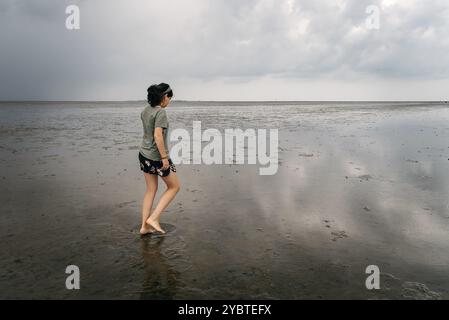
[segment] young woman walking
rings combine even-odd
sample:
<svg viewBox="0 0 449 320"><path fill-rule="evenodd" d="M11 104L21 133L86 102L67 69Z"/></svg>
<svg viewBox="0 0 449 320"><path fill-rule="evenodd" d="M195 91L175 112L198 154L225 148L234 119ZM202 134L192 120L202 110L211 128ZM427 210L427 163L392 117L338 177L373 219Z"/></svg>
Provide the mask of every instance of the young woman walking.
<svg viewBox="0 0 449 320"><path fill-rule="evenodd" d="M142 235L156 232L165 233L160 224L160 217L163 211L170 203L174 198L180 189L180 184L176 172L176 168L169 156L168 143L168 134L169 124L166 109L173 95L173 91L168 84L163 83L150 86L147 91L149 105L145 107L141 114L144 134L141 146L139 150L139 159L140 167L143 172L146 183L146 190L143 201L142 210L142 222L140 233ZM158 187L158 176L160 176L165 183L167 188L161 197L153 212L151 212L154 200Z"/></svg>

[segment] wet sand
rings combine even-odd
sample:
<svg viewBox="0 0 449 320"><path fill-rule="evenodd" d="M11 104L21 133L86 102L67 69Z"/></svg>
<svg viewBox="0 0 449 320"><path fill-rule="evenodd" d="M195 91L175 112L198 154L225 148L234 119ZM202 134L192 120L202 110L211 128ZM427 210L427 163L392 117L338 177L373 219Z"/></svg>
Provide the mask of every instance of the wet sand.
<svg viewBox="0 0 449 320"><path fill-rule="evenodd" d="M137 231L145 183L139 167L137 155L142 133L140 115L144 103L0 103L0 110L0 229L0 299L65 299L305 299L449 299L449 138L449 110L447 104L421 103L201 103L173 102L169 107L170 128L191 128L193 120L202 120L202 128L279 128L279 170L275 176L260 176L257 165L176 165L183 189L162 217L162 222L177 228L166 237L139 237ZM76 264L81 270L81 290L72 291L65 289L65 267ZM365 267L376 264L381 270L380 290L366 290ZM164 188L161 180L157 200Z"/></svg>

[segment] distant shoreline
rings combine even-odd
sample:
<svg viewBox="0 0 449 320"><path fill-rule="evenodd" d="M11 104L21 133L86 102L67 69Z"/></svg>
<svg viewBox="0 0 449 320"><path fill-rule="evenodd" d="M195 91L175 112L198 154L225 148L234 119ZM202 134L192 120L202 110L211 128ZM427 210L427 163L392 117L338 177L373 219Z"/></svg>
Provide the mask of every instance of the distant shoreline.
<svg viewBox="0 0 449 320"><path fill-rule="evenodd" d="M179 103L183 102L192 103L449 103L449 100L175 100L171 103ZM0 100L0 103L146 103L146 100Z"/></svg>

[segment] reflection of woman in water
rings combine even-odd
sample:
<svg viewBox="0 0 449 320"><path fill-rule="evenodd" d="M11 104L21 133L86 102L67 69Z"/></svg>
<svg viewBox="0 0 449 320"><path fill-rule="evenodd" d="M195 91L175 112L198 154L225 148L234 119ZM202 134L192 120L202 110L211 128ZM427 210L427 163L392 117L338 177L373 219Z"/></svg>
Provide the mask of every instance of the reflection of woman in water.
<svg viewBox="0 0 449 320"><path fill-rule="evenodd" d="M139 157L140 167L144 175L147 189L143 200L142 211L142 222L140 233L142 235L157 231L162 233L166 233L161 227L159 221L161 213L169 204L180 189L180 184L176 173L176 169L172 161L169 157L169 153L167 140L169 125L166 110L174 93L168 84L162 83L158 85L153 85L148 88L148 101L150 105L146 106L141 113L141 117L144 133L142 143L139 152ZM161 176L167 187L152 213L151 210L158 186L158 175Z"/></svg>
<svg viewBox="0 0 449 320"><path fill-rule="evenodd" d="M140 299L174 299L178 290L180 273L173 268L165 256L161 253L162 242L168 238L161 237L158 239L141 239L142 256L144 265L144 279L142 287Z"/></svg>

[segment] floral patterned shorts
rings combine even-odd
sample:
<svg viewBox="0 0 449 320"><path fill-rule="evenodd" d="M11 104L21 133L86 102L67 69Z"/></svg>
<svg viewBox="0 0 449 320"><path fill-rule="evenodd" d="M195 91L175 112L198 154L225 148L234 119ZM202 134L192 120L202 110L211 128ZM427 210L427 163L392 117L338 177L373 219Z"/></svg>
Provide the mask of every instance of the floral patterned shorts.
<svg viewBox="0 0 449 320"><path fill-rule="evenodd" d="M168 169L164 170L159 169L163 166L163 164L162 160L158 161L149 159L145 157L139 152L139 157L140 169L144 172L151 174L156 174L162 177L168 176L170 173L170 171L176 172L176 168L171 159L169 158L169 162L170 166Z"/></svg>

